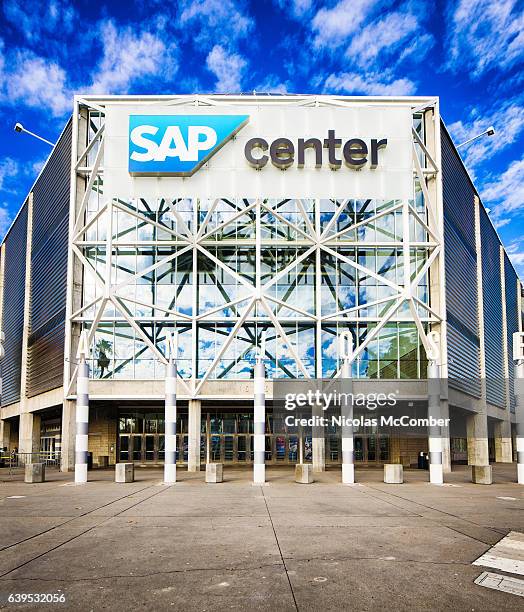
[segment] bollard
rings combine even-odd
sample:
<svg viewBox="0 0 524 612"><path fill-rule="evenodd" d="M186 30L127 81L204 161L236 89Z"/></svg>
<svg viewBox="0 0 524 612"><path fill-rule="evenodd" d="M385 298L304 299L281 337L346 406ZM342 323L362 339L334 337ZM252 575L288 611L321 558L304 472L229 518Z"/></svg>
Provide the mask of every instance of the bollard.
<svg viewBox="0 0 524 612"><path fill-rule="evenodd" d="M403 484L403 466L400 464L384 464L384 483L391 484Z"/></svg>
<svg viewBox="0 0 524 612"><path fill-rule="evenodd" d="M45 465L42 463L29 463L25 465L25 477L24 479L25 483L40 483L45 482Z"/></svg>
<svg viewBox="0 0 524 612"><path fill-rule="evenodd" d="M295 469L295 482L302 484L310 484L314 482L313 475L313 468L312 464L296 464Z"/></svg>
<svg viewBox="0 0 524 612"><path fill-rule="evenodd" d="M223 463L207 463L206 466L206 470L205 483L219 483L223 482Z"/></svg>
<svg viewBox="0 0 524 612"><path fill-rule="evenodd" d="M115 482L120 483L129 483L134 482L134 463L117 463L115 466Z"/></svg>

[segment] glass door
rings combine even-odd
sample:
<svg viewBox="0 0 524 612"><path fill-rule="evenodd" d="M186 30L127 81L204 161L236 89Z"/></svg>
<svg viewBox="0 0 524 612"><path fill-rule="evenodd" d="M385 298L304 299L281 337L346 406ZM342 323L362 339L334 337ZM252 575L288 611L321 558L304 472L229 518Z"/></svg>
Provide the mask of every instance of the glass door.
<svg viewBox="0 0 524 612"><path fill-rule="evenodd" d="M144 443L145 450L145 456L144 458L146 463L154 463L157 459L157 453L155 447L155 439L157 436L148 433L145 437L145 445Z"/></svg>
<svg viewBox="0 0 524 612"><path fill-rule="evenodd" d="M130 456L130 435L121 435L119 442L119 462L129 462Z"/></svg>
<svg viewBox="0 0 524 612"><path fill-rule="evenodd" d="M130 438L132 442L132 452L133 462L142 462L142 435L134 435Z"/></svg>
<svg viewBox="0 0 524 612"><path fill-rule="evenodd" d="M381 436L374 434L370 435L358 435L354 437L354 458L356 462L360 462L366 464L374 464L382 462L387 462L389 459L389 436Z"/></svg>

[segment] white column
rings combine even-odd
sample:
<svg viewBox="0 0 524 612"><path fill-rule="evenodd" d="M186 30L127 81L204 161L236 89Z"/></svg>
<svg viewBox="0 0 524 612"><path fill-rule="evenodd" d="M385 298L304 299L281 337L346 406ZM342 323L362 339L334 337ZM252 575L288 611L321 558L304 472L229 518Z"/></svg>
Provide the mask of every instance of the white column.
<svg viewBox="0 0 524 612"><path fill-rule="evenodd" d="M427 382L428 386L428 418L437 420L441 419L440 398L440 368L437 361L440 357L440 348L439 344L440 336L435 332L430 332L428 339L431 348L428 352ZM430 483L439 485L443 484L443 447L442 443L441 426L430 424L428 428L429 450L429 461Z"/></svg>
<svg viewBox="0 0 524 612"><path fill-rule="evenodd" d="M76 417L75 461L75 483L87 483L87 478L88 433L89 415L89 395L88 390L89 368L84 356L81 356L78 368L77 382Z"/></svg>
<svg viewBox="0 0 524 612"><path fill-rule="evenodd" d="M77 357L79 361L77 377L76 394L76 427L75 450L75 483L87 483L87 477L88 436L89 418L89 367L86 360L89 353L89 345L87 332L84 330L81 334L78 348Z"/></svg>
<svg viewBox="0 0 524 612"><path fill-rule="evenodd" d="M164 483L176 483L176 423L177 417L176 394L176 377L177 373L175 360L170 351L170 355L166 370L165 389L165 448Z"/></svg>
<svg viewBox="0 0 524 612"><path fill-rule="evenodd" d="M319 425L314 424L312 428L312 458L313 472L320 473L325 471L325 428ZM316 424L320 418L324 416L323 404L319 403L314 403L312 407L312 415L315 419Z"/></svg>
<svg viewBox="0 0 524 612"><path fill-rule="evenodd" d="M428 428L429 446L429 460L430 484L443 484L443 455L441 431L441 427L430 423ZM427 378L428 390L428 418L441 419L440 404L440 390L439 367L436 361L432 360L428 362Z"/></svg>
<svg viewBox="0 0 524 612"><path fill-rule="evenodd" d="M524 484L524 360L522 360L515 366L515 385L516 407L516 439L517 461L517 482L520 484Z"/></svg>
<svg viewBox="0 0 524 612"><path fill-rule="evenodd" d="M74 470L75 460L75 443L76 425L75 416L76 412L75 401L64 399L62 407L61 445L61 457L60 470L64 472L70 472Z"/></svg>
<svg viewBox="0 0 524 612"><path fill-rule="evenodd" d="M441 434L443 458L443 473L451 473L451 459L450 430L449 425L441 428ZM450 410L449 409L449 399L444 399L441 394L440 407L441 419L449 419ZM448 384L443 382L443 369L440 367L441 389L443 384Z"/></svg>
<svg viewBox="0 0 524 612"><path fill-rule="evenodd" d="M200 450L201 428L201 401L199 400L194 399L189 400L188 413L188 472L200 472Z"/></svg>
<svg viewBox="0 0 524 612"><path fill-rule="evenodd" d="M341 392L347 394L343 401L341 401L341 414L343 421L341 428L342 464L342 484L355 484L354 455L354 448L353 425L348 422L353 419L353 403L350 395L353 391L351 377L351 365L349 359L344 359L341 372L341 377L343 382Z"/></svg>
<svg viewBox="0 0 524 612"><path fill-rule="evenodd" d="M515 361L515 394L516 404L515 408L516 424L516 440L517 462L517 482L524 485L524 333L520 332L513 333L513 357Z"/></svg>
<svg viewBox="0 0 524 612"><path fill-rule="evenodd" d="M253 484L265 484L265 385L265 367L263 362L262 351L260 351L255 364L254 373L254 449Z"/></svg>

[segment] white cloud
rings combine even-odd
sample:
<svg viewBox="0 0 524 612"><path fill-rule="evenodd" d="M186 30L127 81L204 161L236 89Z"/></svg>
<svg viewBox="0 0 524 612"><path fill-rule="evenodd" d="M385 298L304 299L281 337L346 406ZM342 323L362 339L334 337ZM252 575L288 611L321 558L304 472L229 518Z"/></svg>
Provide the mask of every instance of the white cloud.
<svg viewBox="0 0 524 612"><path fill-rule="evenodd" d="M275 75L267 75L265 79L258 84L253 90L262 93L273 93L284 94L289 93L288 88L288 84L282 81Z"/></svg>
<svg viewBox="0 0 524 612"><path fill-rule="evenodd" d="M311 25L312 29L315 33L314 45L318 47L335 47L343 43L351 34L355 33L371 14L379 0L340 0L337 4L331 8L321 8L313 18Z"/></svg>
<svg viewBox="0 0 524 612"><path fill-rule="evenodd" d="M524 129L524 100L517 99L484 111L475 108L470 112L467 120L454 122L448 126L454 140L458 144L484 132L487 128L493 125L496 131L494 137L484 136L461 149L461 153L464 158L466 166L472 171L479 165L492 157L516 141Z"/></svg>
<svg viewBox="0 0 524 612"><path fill-rule="evenodd" d="M146 76L152 76L156 75L171 76L177 70L176 53L176 47L174 43L167 45L160 36L152 34L147 31L137 32L136 29L126 28L118 29L113 21L105 21L100 26L100 30L103 47L103 57L97 69L92 77L92 83L88 89L90 93L127 93L131 83L137 81Z"/></svg>
<svg viewBox="0 0 524 612"><path fill-rule="evenodd" d="M521 238L519 238L514 240L506 247L506 251L517 272L521 278L524 276L524 240Z"/></svg>
<svg viewBox="0 0 524 612"><path fill-rule="evenodd" d="M494 67L506 69L522 61L524 49L524 12L522 3L518 0L461 0L457 2L450 2L448 10L448 47L450 58L447 67L454 71L469 69L473 77L478 77L487 70Z"/></svg>
<svg viewBox="0 0 524 612"><path fill-rule="evenodd" d="M207 46L219 43L227 44L231 47L239 39L246 37L253 27L254 21L243 11L244 3L231 0L180 0L178 4L180 12L178 22L179 27L185 32L187 37Z"/></svg>
<svg viewBox="0 0 524 612"><path fill-rule="evenodd" d="M0 190L4 190L7 189L7 184L9 180L17 175L19 170L19 165L17 161L8 157L4 157L0 163Z"/></svg>
<svg viewBox="0 0 524 612"><path fill-rule="evenodd" d="M288 12L288 16L294 18L298 19L302 18L308 14L311 10L313 6L313 0L277 0L277 4L284 10Z"/></svg>
<svg viewBox="0 0 524 612"><path fill-rule="evenodd" d="M482 198L485 205L491 207L491 213L495 223L500 227L505 224L506 219L517 213L524 214L524 156L519 160L513 161L503 173L495 179L485 184L482 190Z"/></svg>
<svg viewBox="0 0 524 612"><path fill-rule="evenodd" d="M366 26L357 34L353 38L346 52L346 56L358 65L365 66L372 62L380 55L386 53L390 55L396 52L398 48L407 37L412 35L419 29L420 25L416 16L410 13L392 12L382 19L373 22Z"/></svg>
<svg viewBox="0 0 524 612"><path fill-rule="evenodd" d="M165 42L167 37L161 27L154 35L147 29L139 30L128 27L120 28L112 21L103 21L97 26L102 48L102 54L100 62L92 72L90 77L86 76L84 82L73 82L70 75L55 61L38 55L26 49L15 49L4 56L3 51L3 44L0 40L0 100L5 104L39 108L46 112L51 112L53 116L59 117L71 112L74 93L127 93L132 85L148 77L156 76L169 79L177 70L177 48L175 42Z"/></svg>
<svg viewBox="0 0 524 612"><path fill-rule="evenodd" d="M323 89L324 93L337 92L342 92L350 94L382 95L391 96L412 95L416 90L416 84L407 78L393 79L386 73L368 73L363 75L356 73L347 73L331 74L324 80Z"/></svg>
<svg viewBox="0 0 524 612"><path fill-rule="evenodd" d="M29 42L39 42L43 36L52 32L59 31L62 36L73 31L77 14L70 2L59 0L52 0L45 2L38 0L6 0L3 5L4 14L7 20L23 34Z"/></svg>
<svg viewBox="0 0 524 612"><path fill-rule="evenodd" d="M4 69L0 77L0 81L3 101L12 105L21 104L30 107L41 107L45 109L49 109L54 116L60 116L71 109L72 105L71 94L67 86L67 77L65 71L56 63L38 56L28 50L18 50L8 58L4 65Z"/></svg>
<svg viewBox="0 0 524 612"><path fill-rule="evenodd" d="M404 60L410 57L415 57L419 62L426 57L426 56L435 44L435 40L432 34L419 34L412 38L410 44L405 44L399 54L397 63L399 64Z"/></svg>
<svg viewBox="0 0 524 612"><path fill-rule="evenodd" d="M4 202L4 203L0 205L0 240L2 240L10 226L12 222L12 217L10 211L9 213L8 204Z"/></svg>
<svg viewBox="0 0 524 612"><path fill-rule="evenodd" d="M216 76L217 80L215 86L216 91L222 93L232 93L241 91L241 84L242 76L247 65L246 61L241 55L229 52L220 45L215 45L208 55L206 61L207 68Z"/></svg>

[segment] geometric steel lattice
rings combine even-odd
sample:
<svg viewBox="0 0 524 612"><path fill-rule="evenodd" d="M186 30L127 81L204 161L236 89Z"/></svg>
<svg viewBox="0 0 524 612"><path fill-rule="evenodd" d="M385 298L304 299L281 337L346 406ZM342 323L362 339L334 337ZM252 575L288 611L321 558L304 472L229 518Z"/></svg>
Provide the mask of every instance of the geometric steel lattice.
<svg viewBox="0 0 524 612"><path fill-rule="evenodd" d="M442 239L435 202L427 187L439 170L425 146L419 113L413 127L413 198L406 200L340 199L210 199L172 198L103 200L104 110L88 102L90 127L87 147L78 156L74 172L85 179L85 192L73 195L75 216L71 226L71 249L83 274L81 305L69 314L70 335L87 328L92 351L91 375L98 378L163 378L165 361L164 344L166 333L176 327L179 332L179 375L185 392L196 397L207 378L250 378L262 331L267 330L266 355L271 377L323 377L339 375L336 335L343 329L350 329L354 337L353 367L355 376L421 376L429 327L442 321L439 309L432 308L430 294L430 271L438 268ZM70 390L77 371L71 367L66 386Z"/></svg>

